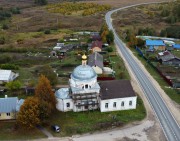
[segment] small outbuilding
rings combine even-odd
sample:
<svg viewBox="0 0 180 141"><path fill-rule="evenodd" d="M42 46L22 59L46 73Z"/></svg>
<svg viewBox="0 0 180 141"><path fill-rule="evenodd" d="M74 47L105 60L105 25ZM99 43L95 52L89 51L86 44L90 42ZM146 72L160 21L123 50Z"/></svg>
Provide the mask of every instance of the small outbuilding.
<svg viewBox="0 0 180 141"><path fill-rule="evenodd" d="M12 81L18 77L19 75L19 74L14 72L11 70L4 70L0 69L0 84L1 84Z"/></svg>
<svg viewBox="0 0 180 141"><path fill-rule="evenodd" d="M180 44L174 44L173 47L175 49L180 50Z"/></svg>
<svg viewBox="0 0 180 141"><path fill-rule="evenodd" d="M5 98L0 98L0 120L5 120L16 119L17 112L19 112L21 106L24 102L24 99L18 100L18 98L16 97L7 97L7 95L5 95Z"/></svg>

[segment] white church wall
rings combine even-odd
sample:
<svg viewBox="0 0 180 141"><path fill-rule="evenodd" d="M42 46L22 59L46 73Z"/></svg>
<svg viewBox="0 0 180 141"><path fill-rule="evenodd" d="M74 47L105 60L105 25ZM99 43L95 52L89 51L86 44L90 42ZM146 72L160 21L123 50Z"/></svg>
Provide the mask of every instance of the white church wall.
<svg viewBox="0 0 180 141"><path fill-rule="evenodd" d="M74 106L72 99L57 99L57 101L56 108L60 111L67 112L68 111L72 111Z"/></svg>
<svg viewBox="0 0 180 141"><path fill-rule="evenodd" d="M92 67L97 74L102 74L102 69L101 68L97 66L94 66Z"/></svg>
<svg viewBox="0 0 180 141"><path fill-rule="evenodd" d="M135 95L135 97L119 98L115 99L111 99L101 100L100 98L100 111L103 112L107 112L114 111L123 110L136 109L137 98Z"/></svg>

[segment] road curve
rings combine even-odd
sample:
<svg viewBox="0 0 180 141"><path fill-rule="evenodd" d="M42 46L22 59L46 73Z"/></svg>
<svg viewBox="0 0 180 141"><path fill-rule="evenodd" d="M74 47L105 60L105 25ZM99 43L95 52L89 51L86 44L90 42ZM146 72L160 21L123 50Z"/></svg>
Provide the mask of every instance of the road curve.
<svg viewBox="0 0 180 141"><path fill-rule="evenodd" d="M160 95L160 93L146 75L137 62L136 62L128 51L121 39L120 39L116 33L115 29L114 29L111 21L111 17L112 13L116 12L120 10L132 7L142 5L151 4L153 3L143 3L139 4L128 6L121 8L116 9L108 12L105 17L108 28L113 31L115 39L115 43L119 48L123 56L127 62L140 85L145 95L154 111L160 123L164 133L168 141L180 141L180 128L178 124L166 105L165 101L164 101ZM155 3L160 3L158 2L152 2Z"/></svg>

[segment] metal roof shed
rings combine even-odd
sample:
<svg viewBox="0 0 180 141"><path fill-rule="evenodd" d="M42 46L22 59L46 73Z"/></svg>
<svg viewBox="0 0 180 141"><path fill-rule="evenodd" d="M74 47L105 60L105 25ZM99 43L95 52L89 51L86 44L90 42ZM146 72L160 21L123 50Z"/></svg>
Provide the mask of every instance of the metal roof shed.
<svg viewBox="0 0 180 141"><path fill-rule="evenodd" d="M13 81L13 80L19 75L15 73L10 70L1 70L0 68L0 83L5 82Z"/></svg>
<svg viewBox="0 0 180 141"><path fill-rule="evenodd" d="M18 98L16 97L9 97L5 98L0 98L0 113L6 113L15 112L16 110L16 106L18 102Z"/></svg>
<svg viewBox="0 0 180 141"><path fill-rule="evenodd" d="M161 40L146 40L146 46L165 46L164 42Z"/></svg>

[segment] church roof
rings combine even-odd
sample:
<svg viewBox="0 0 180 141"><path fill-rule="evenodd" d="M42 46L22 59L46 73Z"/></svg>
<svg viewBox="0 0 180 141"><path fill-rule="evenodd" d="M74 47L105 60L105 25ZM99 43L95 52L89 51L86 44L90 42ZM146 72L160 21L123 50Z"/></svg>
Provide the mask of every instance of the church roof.
<svg viewBox="0 0 180 141"><path fill-rule="evenodd" d="M94 68L92 68L88 65L80 65L76 67L71 75L71 78L74 79L82 81L83 80L87 80L92 79L97 77L97 75L95 71L92 69Z"/></svg>
<svg viewBox="0 0 180 141"><path fill-rule="evenodd" d="M62 99L66 99L70 98L69 93L69 88L62 88L58 90L55 92L56 99L57 98Z"/></svg>
<svg viewBox="0 0 180 141"><path fill-rule="evenodd" d="M101 100L109 99L122 98L128 97L132 97L136 96L131 84L129 80L113 80L109 81L106 81L100 82L100 85L101 89L100 94Z"/></svg>
<svg viewBox="0 0 180 141"><path fill-rule="evenodd" d="M91 67L96 65L97 66L101 68L102 70L104 66L103 61L103 56L97 52L92 53L94 54L89 55L88 63L89 67L90 65Z"/></svg>

